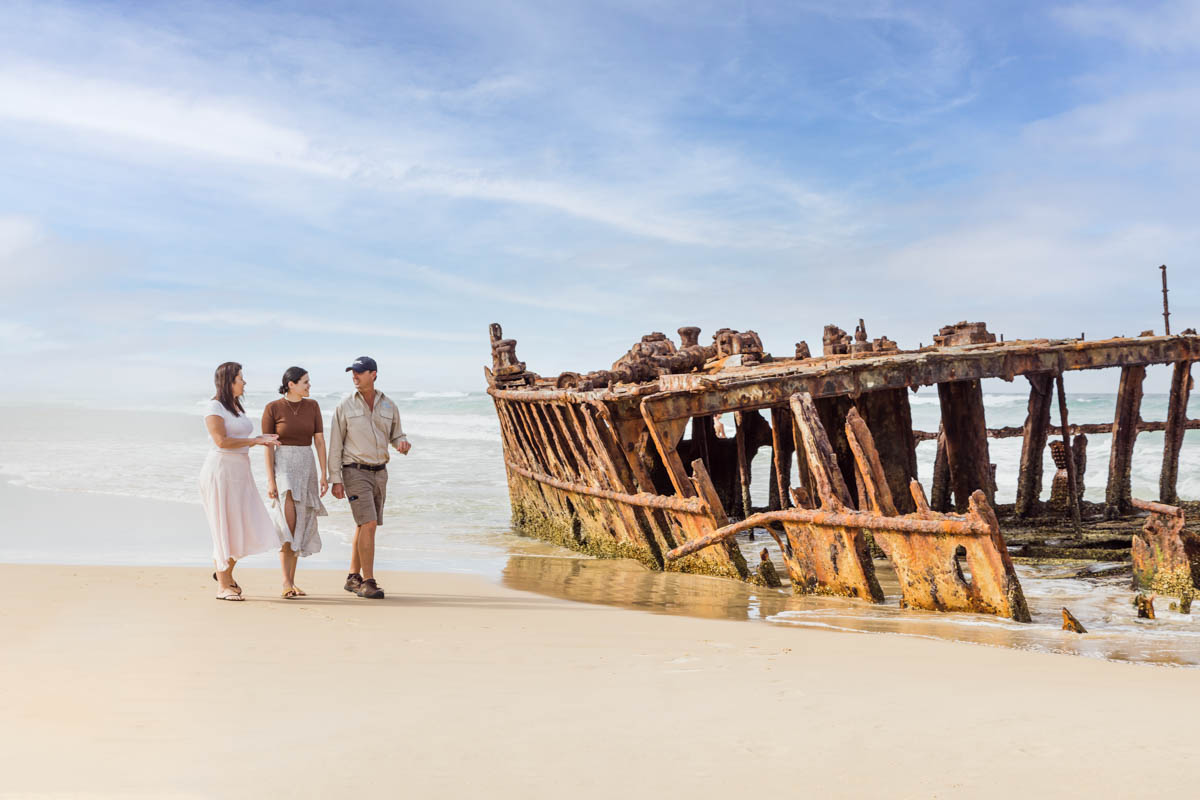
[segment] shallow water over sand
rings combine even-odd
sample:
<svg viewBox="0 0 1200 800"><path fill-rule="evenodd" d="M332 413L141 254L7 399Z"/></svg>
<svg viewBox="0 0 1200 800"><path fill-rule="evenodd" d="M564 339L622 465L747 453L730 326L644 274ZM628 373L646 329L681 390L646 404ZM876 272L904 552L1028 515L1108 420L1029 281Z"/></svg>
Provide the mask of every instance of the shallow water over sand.
<svg viewBox="0 0 1200 800"><path fill-rule="evenodd" d="M1017 567L1033 619L1031 625L979 614L950 614L899 609L899 585L887 561L876 561L877 574L887 599L881 606L849 599L791 595L790 589L769 589L718 578L649 571L636 562L515 555L510 557L501 577L507 587L569 599L661 613L734 620L755 620L775 624L859 632L886 633L1151 664L1200 667L1200 617L1169 611L1166 597L1156 600L1157 620L1137 620L1127 575L1096 578L1069 578L1090 564ZM1067 606L1090 632L1082 635L1061 631L1061 607Z"/></svg>

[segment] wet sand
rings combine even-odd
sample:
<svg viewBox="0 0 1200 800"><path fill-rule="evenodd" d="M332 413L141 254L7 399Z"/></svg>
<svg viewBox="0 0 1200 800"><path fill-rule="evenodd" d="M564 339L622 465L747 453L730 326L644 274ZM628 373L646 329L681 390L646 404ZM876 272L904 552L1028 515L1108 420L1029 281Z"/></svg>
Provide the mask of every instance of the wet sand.
<svg viewBox="0 0 1200 800"><path fill-rule="evenodd" d="M943 642L641 613L516 591L473 575L386 573L387 601L363 601L340 590L341 573L301 570L309 599L277 600L274 570L240 570L247 603L217 603L209 574L201 569L0 565L0 630L6 655L0 666L0 796L171 797L333 797L359 786L380 797L608 797L713 797L777 791L781 796L992 797L1019 795L1191 793L1197 764L1191 732L1200 709L1195 672Z"/></svg>

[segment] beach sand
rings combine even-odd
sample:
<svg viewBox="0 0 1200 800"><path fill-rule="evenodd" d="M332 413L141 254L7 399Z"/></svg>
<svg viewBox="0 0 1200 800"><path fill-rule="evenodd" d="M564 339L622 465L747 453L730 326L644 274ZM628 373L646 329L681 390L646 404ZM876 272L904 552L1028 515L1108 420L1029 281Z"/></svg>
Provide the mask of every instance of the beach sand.
<svg viewBox="0 0 1200 800"><path fill-rule="evenodd" d="M375 797L724 797L770 792L789 797L947 797L1192 795L1198 763L1193 742L1200 704L1196 672L902 637L834 632L652 614L517 592L475 575L383 573L387 601L364 601L341 590L342 572L301 570L306 600L279 600L275 570L238 570L247 602L217 602L208 572L199 568L0 565L0 638L5 646L0 671L0 797L340 797L364 791Z"/></svg>

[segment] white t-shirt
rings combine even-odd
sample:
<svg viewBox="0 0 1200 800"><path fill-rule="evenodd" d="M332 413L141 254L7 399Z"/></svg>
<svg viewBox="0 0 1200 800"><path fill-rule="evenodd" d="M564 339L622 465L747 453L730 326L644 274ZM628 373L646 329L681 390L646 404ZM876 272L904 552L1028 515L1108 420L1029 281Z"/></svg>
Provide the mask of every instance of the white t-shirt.
<svg viewBox="0 0 1200 800"><path fill-rule="evenodd" d="M252 438L254 427L252 420L245 414L236 416L228 411L218 400L211 400L205 416L219 416L224 420L226 435L232 438L245 439ZM249 452L249 447L235 448L220 448L212 441L211 450L227 453L245 453Z"/></svg>

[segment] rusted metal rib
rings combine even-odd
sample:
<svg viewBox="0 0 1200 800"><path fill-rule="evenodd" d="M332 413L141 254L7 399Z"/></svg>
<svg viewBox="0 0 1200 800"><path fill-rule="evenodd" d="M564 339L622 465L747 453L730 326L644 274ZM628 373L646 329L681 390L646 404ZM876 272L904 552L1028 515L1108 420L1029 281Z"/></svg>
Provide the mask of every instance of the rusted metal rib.
<svg viewBox="0 0 1200 800"><path fill-rule="evenodd" d="M1068 425L1072 436L1081 434L1094 435L1111 434L1113 423L1085 423ZM988 437L995 439L1016 438L1024 435L1024 427L1007 426L987 429ZM1166 431L1170 423L1166 421L1141 421L1137 427L1139 433ZM932 441L938 438L938 432L914 430L913 434L916 441ZM1182 428L1188 430L1200 430L1200 419L1189 419L1180 424ZM1046 430L1047 435L1061 435L1061 426L1050 425Z"/></svg>
<svg viewBox="0 0 1200 800"><path fill-rule="evenodd" d="M526 390L487 388L488 394L496 398L518 402L533 403L561 402L578 403L593 403L613 396L633 396L655 394L660 390L656 384L622 387L620 394L602 390L584 392L571 390L548 390L542 389Z"/></svg>
<svg viewBox="0 0 1200 800"><path fill-rule="evenodd" d="M1131 503L1135 508L1149 512L1175 517L1180 517L1184 516L1184 512L1180 507L1151 501L1142 500L1136 497L1131 499Z"/></svg>
<svg viewBox="0 0 1200 800"><path fill-rule="evenodd" d="M912 515L890 517L855 511L830 511L794 508L784 510L760 513L721 528L709 535L689 542L668 552L665 557L669 560L675 560L732 537L746 529L765 526L772 523L793 522L829 527L860 528L891 531L902 533L942 533L960 535L988 535L990 531L987 526L964 516L939 519L929 519Z"/></svg>
<svg viewBox="0 0 1200 800"><path fill-rule="evenodd" d="M694 515L708 515L708 509L701 500L695 498L687 500L644 493L630 494L592 487L558 479L522 467L507 459L506 464L512 472L527 478L562 490L610 500L628 505L668 510Z"/></svg>

